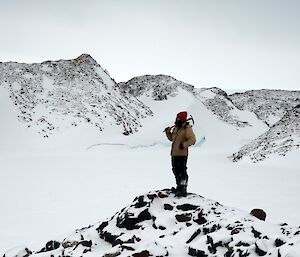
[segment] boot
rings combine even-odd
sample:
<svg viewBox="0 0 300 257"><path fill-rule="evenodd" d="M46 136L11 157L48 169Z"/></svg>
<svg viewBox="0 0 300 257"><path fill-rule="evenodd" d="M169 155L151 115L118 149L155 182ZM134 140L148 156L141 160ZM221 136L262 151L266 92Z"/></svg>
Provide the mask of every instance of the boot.
<svg viewBox="0 0 300 257"><path fill-rule="evenodd" d="M186 197L187 195L187 186L183 185L179 186L176 193L175 192L175 196L180 197Z"/></svg>

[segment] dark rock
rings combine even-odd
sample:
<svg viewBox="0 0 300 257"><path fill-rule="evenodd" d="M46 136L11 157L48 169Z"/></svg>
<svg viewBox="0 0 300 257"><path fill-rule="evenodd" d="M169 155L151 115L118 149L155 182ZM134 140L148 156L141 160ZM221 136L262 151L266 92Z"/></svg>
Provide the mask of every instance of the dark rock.
<svg viewBox="0 0 300 257"><path fill-rule="evenodd" d="M159 198L165 198L169 196L161 192L159 192L158 195Z"/></svg>
<svg viewBox="0 0 300 257"><path fill-rule="evenodd" d="M286 243L287 242L285 242L282 240L277 238L275 241L275 246L278 247L279 247Z"/></svg>
<svg viewBox="0 0 300 257"><path fill-rule="evenodd" d="M141 227L137 225L138 223L147 220L151 220L152 218L151 214L149 213L148 209L144 209L137 217L132 218L129 213L125 213L125 215L123 218L119 218L117 219L117 223L116 225L120 228L125 228L129 230L137 229Z"/></svg>
<svg viewBox="0 0 300 257"><path fill-rule="evenodd" d="M207 239L208 249L210 253L215 254L217 251L217 247L222 246L223 246L223 243L220 241L216 243L214 243L212 237L208 236L207 235Z"/></svg>
<svg viewBox="0 0 300 257"><path fill-rule="evenodd" d="M45 247L40 250L40 254L42 252L52 251L58 249L60 246L61 245L60 242L59 242L52 240L47 242Z"/></svg>
<svg viewBox="0 0 300 257"><path fill-rule="evenodd" d="M207 253L206 255L204 251L196 249L189 247L188 249L188 253L190 256L203 257L208 257Z"/></svg>
<svg viewBox="0 0 300 257"><path fill-rule="evenodd" d="M137 203L134 204L134 207L137 208L141 208L147 205L147 203L148 202L144 201L144 196L139 196L137 199Z"/></svg>
<svg viewBox="0 0 300 257"><path fill-rule="evenodd" d="M197 229L199 230L196 230L192 236L190 237L188 241L186 241L187 244L191 242L201 233L201 229Z"/></svg>
<svg viewBox="0 0 300 257"><path fill-rule="evenodd" d="M198 214L198 218L193 220L195 222L200 225L201 225L207 222L207 221L204 216L203 214L203 210L201 210Z"/></svg>
<svg viewBox="0 0 300 257"><path fill-rule="evenodd" d="M266 212L261 209L253 209L250 213L250 214L259 219L265 221L266 217Z"/></svg>
<svg viewBox="0 0 300 257"><path fill-rule="evenodd" d="M101 238L105 240L105 241L110 243L113 244L114 244L116 240L120 235L114 235L106 231L101 231L99 232L100 238Z"/></svg>
<svg viewBox="0 0 300 257"><path fill-rule="evenodd" d="M175 216L177 221L182 222L186 222L191 220L192 215L188 213L189 214L179 214Z"/></svg>
<svg viewBox="0 0 300 257"><path fill-rule="evenodd" d="M173 210L173 206L169 204L164 204L164 209L167 210Z"/></svg>
<svg viewBox="0 0 300 257"><path fill-rule="evenodd" d="M148 194L147 197L151 200L152 200L158 196L155 194Z"/></svg>
<svg viewBox="0 0 300 257"><path fill-rule="evenodd" d="M221 229L221 225L219 224L215 224L211 227L205 227L203 228L203 232L205 235L216 231L220 229Z"/></svg>
<svg viewBox="0 0 300 257"><path fill-rule="evenodd" d="M135 253L131 256L136 257L149 257L150 255L149 251L146 250L138 253Z"/></svg>
<svg viewBox="0 0 300 257"><path fill-rule="evenodd" d="M124 250L125 249L126 250L132 251L136 250L132 247L125 245L121 245L122 250Z"/></svg>
<svg viewBox="0 0 300 257"><path fill-rule="evenodd" d="M178 205L175 207L179 210L186 211L195 210L199 207L194 205L188 204L184 204L182 205Z"/></svg>
<svg viewBox="0 0 300 257"><path fill-rule="evenodd" d="M160 225L158 228L161 230L166 230L166 227Z"/></svg>
<svg viewBox="0 0 300 257"><path fill-rule="evenodd" d="M102 222L96 230L98 231L99 234L99 231L103 230L108 224L108 221L104 221L106 222Z"/></svg>
<svg viewBox="0 0 300 257"><path fill-rule="evenodd" d="M242 246L247 247L251 246L250 245L250 244L242 242L242 241L239 242L235 245L238 247Z"/></svg>
<svg viewBox="0 0 300 257"><path fill-rule="evenodd" d="M255 238L260 238L261 234L261 232L256 231L253 227L252 228L251 232L253 233Z"/></svg>
<svg viewBox="0 0 300 257"><path fill-rule="evenodd" d="M234 252L232 248L229 248L224 255L224 257L232 257Z"/></svg>
<svg viewBox="0 0 300 257"><path fill-rule="evenodd" d="M231 235L238 234L241 230L241 228L235 228L231 231Z"/></svg>
<svg viewBox="0 0 300 257"><path fill-rule="evenodd" d="M75 248L74 247L74 251L79 245L81 245L85 247L91 248L92 244L92 241L91 240L87 241L88 240L85 240L78 242Z"/></svg>
<svg viewBox="0 0 300 257"><path fill-rule="evenodd" d="M267 254L268 253L259 248L257 244L255 242L255 251L259 256L263 256Z"/></svg>

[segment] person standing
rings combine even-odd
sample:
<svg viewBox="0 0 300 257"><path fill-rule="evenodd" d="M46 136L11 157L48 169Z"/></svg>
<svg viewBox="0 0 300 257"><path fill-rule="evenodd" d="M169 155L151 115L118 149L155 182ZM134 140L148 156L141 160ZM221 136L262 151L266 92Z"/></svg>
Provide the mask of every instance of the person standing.
<svg viewBox="0 0 300 257"><path fill-rule="evenodd" d="M172 127L167 127L165 130L166 135L169 140L172 141L171 152L171 156L172 170L175 176L177 186L175 190L176 196L187 196L187 191L188 177L187 170L188 148L196 143L196 138L192 128L187 119L187 112L181 112L176 115L175 125Z"/></svg>

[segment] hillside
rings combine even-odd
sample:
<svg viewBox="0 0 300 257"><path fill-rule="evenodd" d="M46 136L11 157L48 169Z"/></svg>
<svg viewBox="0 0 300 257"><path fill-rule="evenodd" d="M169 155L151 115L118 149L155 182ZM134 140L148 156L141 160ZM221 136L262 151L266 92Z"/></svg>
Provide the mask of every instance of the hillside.
<svg viewBox="0 0 300 257"><path fill-rule="evenodd" d="M108 126L114 127L125 135L127 135L137 132L140 128L140 120L152 115L151 110L146 106L135 98L128 94L121 94L116 83L102 67L89 55L84 54L73 60L48 61L43 63L27 64L15 63L11 62L7 63L0 63L0 86L6 88L9 92L9 96L17 111L18 115L17 119L26 126L39 133L42 137L47 138L57 133L62 130L83 125L87 125L94 128L99 131L103 131Z"/></svg>
<svg viewBox="0 0 300 257"><path fill-rule="evenodd" d="M255 90L247 91L243 93L236 93L229 96L230 100L232 101L235 106L242 110L248 110L255 113L259 119L265 122L269 126L271 126L281 119L287 111L291 109L300 103L300 91L274 90L269 90L263 89L261 90Z"/></svg>
<svg viewBox="0 0 300 257"><path fill-rule="evenodd" d="M221 144L228 148L223 152L227 157L238 151L255 139L262 135L288 111L299 103L300 95L299 91L267 90L250 91L229 95L221 89L215 87L198 89L193 86L166 75L146 75L133 78L128 81L117 84L101 66L89 54L84 54L73 60L46 61L42 63L28 64L10 62L6 63L0 63L0 82L1 118L6 121L0 128L0 138L3 143L0 147L5 151L9 149L52 149L62 148L69 149L85 149L104 144L120 144L134 146L149 146L159 144L165 144L165 138L162 132L165 127L173 125L176 113L185 110L194 117L194 129L198 138L199 145L206 141L206 145L210 148L218 148ZM257 144L253 144L253 151L260 151ZM294 147L285 147L289 151L293 151ZM268 151L272 151L267 143ZM235 156L234 160L240 159Z"/></svg>
<svg viewBox="0 0 300 257"><path fill-rule="evenodd" d="M191 193L186 198L176 198L169 189L151 191L147 194L136 197L132 203L118 212L107 220L77 230L61 242L53 240L47 242L45 246L39 250L33 251L25 247L18 247L6 252L5 257L41 256L45 257L72 256L101 256L105 257L120 256L146 257L151 256L195 256L206 257L210 256L221 257L239 256L243 257L250 256L299 256L300 246L300 228L289 226L285 224L277 225L261 220L245 212L232 208L224 206L219 203Z"/></svg>
<svg viewBox="0 0 300 257"><path fill-rule="evenodd" d="M282 156L284 156L290 152L300 148L300 104L285 113L285 115L277 122L266 132L248 144L242 147L238 152L234 153L232 157L233 161L238 161L243 158L248 157L254 162L261 161L275 154Z"/></svg>

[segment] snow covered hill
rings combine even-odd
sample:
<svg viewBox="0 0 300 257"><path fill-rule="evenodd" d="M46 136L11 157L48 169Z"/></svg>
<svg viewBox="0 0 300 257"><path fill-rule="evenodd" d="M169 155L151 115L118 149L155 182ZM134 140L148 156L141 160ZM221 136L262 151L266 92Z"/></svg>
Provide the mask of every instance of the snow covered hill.
<svg viewBox="0 0 300 257"><path fill-rule="evenodd" d="M193 92L194 86L185 83L174 78L170 76L164 75L145 75L143 76L136 77L126 82L119 83L120 88L123 92L128 93L137 97L139 97L143 95L151 98L155 100L166 100L177 95L178 95L178 89L180 88L185 90L189 92Z"/></svg>
<svg viewBox="0 0 300 257"><path fill-rule="evenodd" d="M119 88L115 82L103 68L89 55L84 54L73 60L46 61L42 63L28 64L15 63L11 62L5 63L0 63L0 86L5 88L9 91L9 95L15 107L8 107L11 109L16 109L18 116L18 120L31 129L36 131L45 138L47 138L67 128L85 126L93 127L96 131L101 131L109 126L118 131L126 135L136 132L140 129L140 120L152 115L151 110L137 99L129 94L121 94Z"/></svg>
<svg viewBox="0 0 300 257"><path fill-rule="evenodd" d="M158 144L165 144L164 128L173 125L176 113L186 110L194 117L195 123L194 129L198 137L198 142L203 143L205 138L209 148L218 148L221 144L229 148L224 152L228 156L267 131L270 126L282 118L285 113L299 103L300 93L296 91L268 90L249 91L232 95L228 95L221 89L215 87L198 89L193 86L166 75L148 75L136 77L128 81L117 84L101 66L89 54L84 54L73 60L46 61L42 63L28 64L10 62L6 63L0 63L0 95L1 119L6 121L0 125L0 139L2 143L0 147L4 150L22 148L26 150L33 147L37 149L44 148L86 149L103 144L121 144L135 146L146 146Z"/></svg>
<svg viewBox="0 0 300 257"><path fill-rule="evenodd" d="M263 90L255 90L247 91L243 93L236 93L229 96L229 97L235 106L242 110L248 110L255 113L258 117L260 119L266 122L270 126L271 126L281 119L287 111L291 109L300 103L300 91L273 90L261 89Z"/></svg>
<svg viewBox="0 0 300 257"><path fill-rule="evenodd" d="M132 203L118 212L110 218L102 222L79 229L60 242L54 240L48 241L43 248L33 251L25 247L18 247L6 252L5 257L19 257L40 256L47 257L70 256L76 257L83 256L101 256L105 257L122 256L144 257L153 256L195 256L206 257L210 256L221 257L229 257L238 256L242 257L253 256L271 256L275 257L282 256L300 256L300 227L291 227L286 224L276 225L259 219L243 211L224 206L219 203L191 193L187 197L178 198L168 189L149 192L150 193L136 197Z"/></svg>
<svg viewBox="0 0 300 257"><path fill-rule="evenodd" d="M252 161L257 162L263 160L271 155L277 154L283 156L292 151L300 148L300 104L295 107L287 111L285 115L277 122L266 132L250 143L242 147L238 152L232 155L233 161L237 161L245 157L249 157Z"/></svg>

